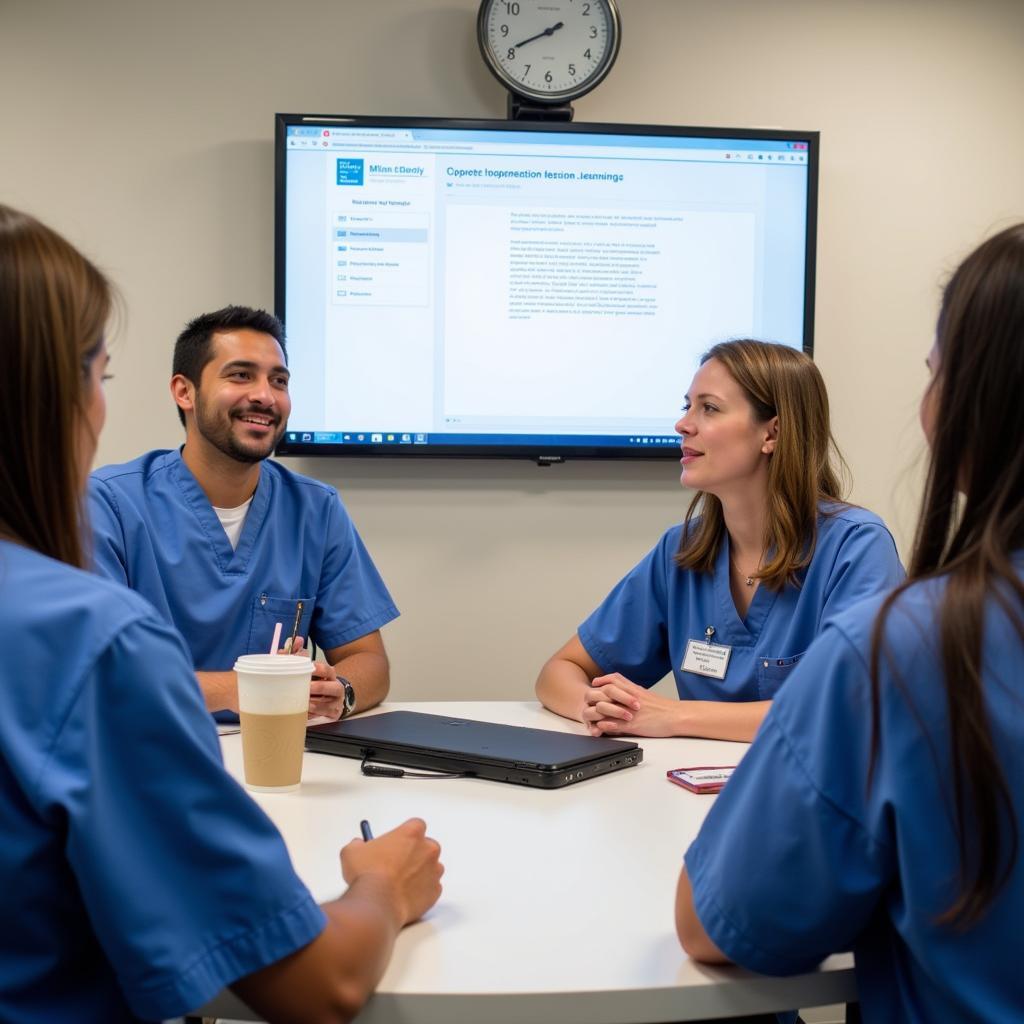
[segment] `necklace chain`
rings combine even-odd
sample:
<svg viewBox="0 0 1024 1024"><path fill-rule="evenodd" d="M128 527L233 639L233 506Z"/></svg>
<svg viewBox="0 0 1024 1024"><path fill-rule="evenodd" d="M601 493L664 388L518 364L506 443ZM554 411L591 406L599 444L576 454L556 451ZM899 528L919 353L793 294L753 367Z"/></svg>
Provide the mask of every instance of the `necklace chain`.
<svg viewBox="0 0 1024 1024"><path fill-rule="evenodd" d="M747 587L753 587L756 582L753 575L744 573L737 564L730 553L730 564L743 581Z"/></svg>

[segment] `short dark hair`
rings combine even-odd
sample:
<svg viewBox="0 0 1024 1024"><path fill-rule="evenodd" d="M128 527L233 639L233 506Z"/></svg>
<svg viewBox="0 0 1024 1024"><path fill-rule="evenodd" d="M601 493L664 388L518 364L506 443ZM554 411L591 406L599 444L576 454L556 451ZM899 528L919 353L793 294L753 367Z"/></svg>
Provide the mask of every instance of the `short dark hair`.
<svg viewBox="0 0 1024 1024"><path fill-rule="evenodd" d="M181 375L198 387L202 372L212 357L212 338L218 332L248 329L271 335L281 348L287 365L287 354L284 326L276 316L264 310L242 306L232 305L198 316L189 321L176 340L172 364L172 375ZM181 424L185 426L185 415L179 407L178 413Z"/></svg>

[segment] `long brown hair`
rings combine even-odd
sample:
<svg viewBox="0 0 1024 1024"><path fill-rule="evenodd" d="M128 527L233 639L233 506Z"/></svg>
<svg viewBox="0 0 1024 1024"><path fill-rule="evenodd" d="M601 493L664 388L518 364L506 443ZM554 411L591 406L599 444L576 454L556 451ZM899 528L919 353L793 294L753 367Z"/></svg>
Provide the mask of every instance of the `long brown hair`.
<svg viewBox="0 0 1024 1024"><path fill-rule="evenodd" d="M810 562L816 541L820 502L841 503L843 487L836 464L846 469L831 432L827 391L819 370L809 356L788 346L747 339L718 343L702 356L701 365L716 358L742 389L758 424L779 416L779 436L768 466L767 522L764 545L770 559L755 575L769 589L780 590L788 583L797 584L797 573ZM681 568L712 573L726 531L721 503L716 496L699 491L689 505L676 562Z"/></svg>
<svg viewBox="0 0 1024 1024"><path fill-rule="evenodd" d="M884 601L874 628L871 654L872 714L871 782L880 747L880 661L884 652L884 623L899 594L918 581L940 577L944 583L937 618L950 737L954 822L959 855L959 894L938 922L964 928L979 920L1005 883L1018 854L1018 830L1011 794L991 734L982 670L985 605L993 601L1009 617L1024 644L1024 587L1011 559L1024 545L1024 296L1024 223L989 238L960 265L944 290L937 330L938 370L930 386L936 415L928 473L908 579Z"/></svg>
<svg viewBox="0 0 1024 1024"><path fill-rule="evenodd" d="M71 565L84 566L78 437L89 389L90 365L101 347L113 302L111 287L103 275L63 238L30 216L0 204L0 535Z"/></svg>

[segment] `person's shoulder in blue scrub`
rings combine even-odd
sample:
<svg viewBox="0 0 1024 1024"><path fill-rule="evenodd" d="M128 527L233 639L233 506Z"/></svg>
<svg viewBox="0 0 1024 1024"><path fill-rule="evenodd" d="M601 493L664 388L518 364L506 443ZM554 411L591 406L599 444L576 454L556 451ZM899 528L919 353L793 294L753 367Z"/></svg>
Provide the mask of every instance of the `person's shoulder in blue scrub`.
<svg viewBox="0 0 1024 1024"><path fill-rule="evenodd" d="M237 686L232 667L238 655L269 651L278 622L298 652L307 638L324 652L314 671L309 712L335 718L377 705L389 692L389 666L380 630L399 613L335 489L267 460L286 427L291 405L283 326L267 312L232 306L191 320L176 341L171 388L187 436L182 449L152 451L126 464L103 467L92 475L90 501L97 571L128 585L147 598L186 639L208 707L221 720L237 720Z"/></svg>
<svg viewBox="0 0 1024 1024"><path fill-rule="evenodd" d="M681 943L690 955L709 962L733 961L766 974L807 972L829 953L853 950L864 1020L897 1022L974 1021L998 1023L1024 1019L1024 989L1020 973L1020 923L1024 916L1024 603L1024 257L1023 223L996 235L968 257L945 288L934 346L927 360L934 376L922 403L922 421L932 454L910 577L892 596L865 601L831 621L779 696L754 743L714 805L686 858L677 893L676 914Z"/></svg>
<svg viewBox="0 0 1024 1024"><path fill-rule="evenodd" d="M0 740L6 765L0 785L0 816L5 822L0 875L18 883L4 888L2 919L19 924L0 938L4 978L0 985L0 1018L6 1020L166 1018L194 1009L230 983L304 947L322 932L326 918L292 870L286 850L272 825L223 770L213 724L205 711L181 639L136 594L17 544L0 541L0 618L6 647L20 652L0 666Z"/></svg>
<svg viewBox="0 0 1024 1024"><path fill-rule="evenodd" d="M416 819L370 842L355 839L340 852L346 894L319 907L294 872L282 839L270 821L223 768L217 739L180 636L146 601L123 586L83 570L89 558L82 498L105 418L106 331L113 303L112 287L98 270L60 236L34 219L0 204L0 405L20 441L0 448L0 673L0 834L0 1020L14 1024L70 1020L109 1023L180 1017L229 986L265 1020L347 1020L356 1015L385 970L398 930L431 907L440 894L439 848Z"/></svg>
<svg viewBox="0 0 1024 1024"><path fill-rule="evenodd" d="M824 382L811 358L787 346L747 340L717 344L703 358L686 397L685 411L675 428L681 436L682 484L697 491L683 524L669 529L654 548L616 587L541 670L536 687L538 698L551 710L584 723L592 735L693 736L750 741L779 689L828 620L862 598L891 589L904 578L893 537L878 516L843 502ZM679 699L668 699L648 691L669 672L674 676Z"/></svg>

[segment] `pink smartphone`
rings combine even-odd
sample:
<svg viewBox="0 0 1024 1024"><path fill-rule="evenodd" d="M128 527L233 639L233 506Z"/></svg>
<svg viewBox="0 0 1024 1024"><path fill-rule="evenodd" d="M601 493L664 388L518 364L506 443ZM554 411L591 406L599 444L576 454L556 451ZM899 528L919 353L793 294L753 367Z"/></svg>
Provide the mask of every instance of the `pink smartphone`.
<svg viewBox="0 0 1024 1024"><path fill-rule="evenodd" d="M667 772L668 780L692 792L700 794L717 793L722 789L734 770L735 766L722 766L712 767L702 766L671 770Z"/></svg>

